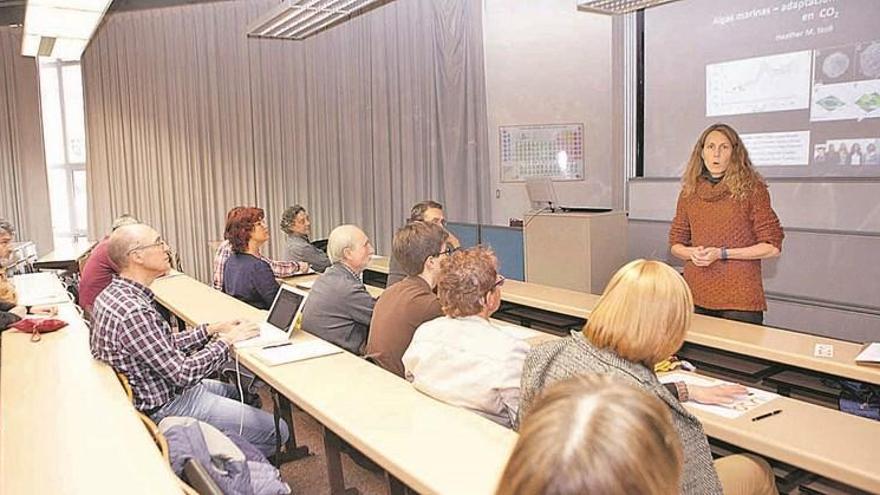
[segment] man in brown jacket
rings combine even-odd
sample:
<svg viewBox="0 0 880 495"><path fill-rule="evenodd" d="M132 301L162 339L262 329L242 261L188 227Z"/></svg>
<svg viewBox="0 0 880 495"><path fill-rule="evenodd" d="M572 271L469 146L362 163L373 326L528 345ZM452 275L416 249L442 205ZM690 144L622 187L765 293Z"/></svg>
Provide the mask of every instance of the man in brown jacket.
<svg viewBox="0 0 880 495"><path fill-rule="evenodd" d="M423 323L443 315L440 304L433 290L440 271L440 260L451 252L447 247L448 233L438 224L417 221L407 224L395 233L392 246L393 255L407 276L384 292L374 307L365 353L385 369L403 377L404 369L401 359L412 339L414 332Z"/></svg>

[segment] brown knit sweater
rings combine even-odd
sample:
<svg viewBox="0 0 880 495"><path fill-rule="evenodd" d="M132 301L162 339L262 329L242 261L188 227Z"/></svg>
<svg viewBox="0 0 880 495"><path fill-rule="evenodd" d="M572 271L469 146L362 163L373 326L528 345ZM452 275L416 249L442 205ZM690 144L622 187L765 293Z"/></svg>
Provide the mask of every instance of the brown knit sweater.
<svg viewBox="0 0 880 495"><path fill-rule="evenodd" d="M695 193L688 196L680 195L669 235L669 246L675 245L736 248L748 247L762 242L770 244L781 250L784 234L778 218L771 206L769 192L765 184L756 185L753 191L741 200L734 199L723 183L713 184L704 178L700 178ZM721 310L766 311L766 302L763 287L760 260L719 260L706 267L698 267L689 261L685 262L684 276L692 291L695 305L710 309Z"/></svg>

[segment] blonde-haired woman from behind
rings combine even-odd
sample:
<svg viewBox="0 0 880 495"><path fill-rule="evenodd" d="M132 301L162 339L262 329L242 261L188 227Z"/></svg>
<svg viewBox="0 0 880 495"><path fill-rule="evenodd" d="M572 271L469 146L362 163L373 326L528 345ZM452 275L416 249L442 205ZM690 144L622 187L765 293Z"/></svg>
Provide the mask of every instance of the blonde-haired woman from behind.
<svg viewBox="0 0 880 495"><path fill-rule="evenodd" d="M606 376L590 374L576 376L556 383L540 396L528 417L520 427L520 437L503 475L496 495L571 495L592 494L615 495L664 495L678 493L682 468L682 449L668 410L656 397Z"/></svg>

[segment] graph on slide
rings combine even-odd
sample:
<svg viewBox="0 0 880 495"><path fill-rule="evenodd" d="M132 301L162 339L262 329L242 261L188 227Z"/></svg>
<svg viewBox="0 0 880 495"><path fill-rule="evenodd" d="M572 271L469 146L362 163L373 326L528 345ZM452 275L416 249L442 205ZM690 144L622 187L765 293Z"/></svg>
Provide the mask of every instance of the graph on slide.
<svg viewBox="0 0 880 495"><path fill-rule="evenodd" d="M706 66L706 116L716 116L749 114L803 109L810 108L812 51L801 51L789 53L731 61Z"/></svg>

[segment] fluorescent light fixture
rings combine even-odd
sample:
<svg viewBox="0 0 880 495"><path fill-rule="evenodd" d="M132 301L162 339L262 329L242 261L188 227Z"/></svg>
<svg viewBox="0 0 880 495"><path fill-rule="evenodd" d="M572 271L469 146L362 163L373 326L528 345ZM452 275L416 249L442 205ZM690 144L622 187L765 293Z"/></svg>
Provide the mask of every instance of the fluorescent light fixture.
<svg viewBox="0 0 880 495"><path fill-rule="evenodd" d="M583 11L605 14L624 14L671 2L676 0L577 0L577 9Z"/></svg>
<svg viewBox="0 0 880 495"><path fill-rule="evenodd" d="M22 49L22 56L45 57L67 60L78 60L104 15L112 0L28 0L26 8Z"/></svg>
<svg viewBox="0 0 880 495"><path fill-rule="evenodd" d="M301 40L313 35L325 28L354 15L379 0L284 0L280 5L259 18L248 26L248 36L253 37Z"/></svg>

